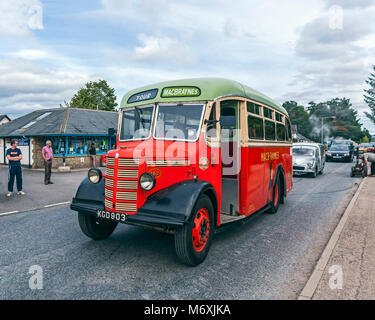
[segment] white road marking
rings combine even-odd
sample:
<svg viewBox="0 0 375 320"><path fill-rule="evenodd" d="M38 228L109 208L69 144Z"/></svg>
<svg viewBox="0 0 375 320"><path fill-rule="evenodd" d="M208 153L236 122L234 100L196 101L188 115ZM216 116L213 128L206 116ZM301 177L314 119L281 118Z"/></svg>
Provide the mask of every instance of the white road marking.
<svg viewBox="0 0 375 320"><path fill-rule="evenodd" d="M25 212L39 210L43 208L47 208L56 206L70 204L70 201L67 201L65 202L56 203L52 204L46 205L42 207L38 208L32 208L28 210L24 210L20 211L21 210L12 211L8 212L0 213L0 216L4 216L19 213L23 213Z"/></svg>
<svg viewBox="0 0 375 320"><path fill-rule="evenodd" d="M14 214L20 212L18 211L9 211L11 212L0 213L0 216L2 216Z"/></svg>
<svg viewBox="0 0 375 320"><path fill-rule="evenodd" d="M70 201L66 201L66 202L55 203L53 204L43 206L45 207L45 208L57 206L61 205L70 204Z"/></svg>

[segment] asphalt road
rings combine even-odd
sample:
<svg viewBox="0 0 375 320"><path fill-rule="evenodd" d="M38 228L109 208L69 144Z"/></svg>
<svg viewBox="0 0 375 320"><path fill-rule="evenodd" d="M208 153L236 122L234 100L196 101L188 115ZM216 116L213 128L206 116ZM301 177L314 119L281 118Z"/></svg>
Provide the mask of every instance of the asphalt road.
<svg viewBox="0 0 375 320"><path fill-rule="evenodd" d="M346 199L354 183L360 179L349 177L350 163L327 163L324 174L314 178L294 177L294 188L276 215L263 214L244 225L231 228L216 235L209 254L204 263L195 268L184 266L177 260L174 250L173 236L127 225L120 225L109 239L97 242L89 239L79 229L76 213L65 206L33 211L0 217L0 299L262 299L295 298L307 280L328 239L340 216L340 203ZM29 285L29 267L37 265L43 268L43 289L30 290Z"/></svg>

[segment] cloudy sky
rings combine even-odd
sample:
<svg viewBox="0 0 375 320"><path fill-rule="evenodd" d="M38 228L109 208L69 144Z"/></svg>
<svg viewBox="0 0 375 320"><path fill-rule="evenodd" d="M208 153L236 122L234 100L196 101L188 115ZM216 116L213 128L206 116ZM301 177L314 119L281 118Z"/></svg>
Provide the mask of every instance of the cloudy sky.
<svg viewBox="0 0 375 320"><path fill-rule="evenodd" d="M75 92L89 80L106 79L115 90L119 101L129 89L159 81L193 77L224 77L240 81L270 96L280 103L290 99L305 105L311 100L318 102L337 97L348 97L359 111L362 123L374 134L375 126L367 120L363 113L367 108L362 97L366 80L375 61L375 0L317 0L311 1L289 0L208 0L204 1L192 0L181 1L163 0L11 0L0 0L0 113L15 117L38 108L56 107L65 100L69 101Z"/></svg>

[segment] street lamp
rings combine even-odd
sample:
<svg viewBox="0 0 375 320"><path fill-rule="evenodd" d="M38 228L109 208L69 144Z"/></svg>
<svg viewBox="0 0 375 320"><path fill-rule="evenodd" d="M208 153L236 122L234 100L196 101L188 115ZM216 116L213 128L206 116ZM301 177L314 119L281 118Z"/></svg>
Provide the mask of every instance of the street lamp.
<svg viewBox="0 0 375 320"><path fill-rule="evenodd" d="M336 119L336 116L330 116L326 117L321 117L321 123L322 127L321 132L321 143L324 144L324 125L323 123L324 119Z"/></svg>

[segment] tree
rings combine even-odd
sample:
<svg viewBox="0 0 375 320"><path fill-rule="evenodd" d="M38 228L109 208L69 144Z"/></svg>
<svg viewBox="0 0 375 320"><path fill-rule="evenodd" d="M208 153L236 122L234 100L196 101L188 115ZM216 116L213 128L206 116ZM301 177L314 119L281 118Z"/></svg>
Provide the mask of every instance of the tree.
<svg viewBox="0 0 375 320"><path fill-rule="evenodd" d="M294 101L288 101L283 104L283 106L287 111L289 115L292 124L297 126L298 133L299 133L308 138L309 138L311 132L312 126L309 120L309 115L308 113L302 105L298 105L298 103Z"/></svg>
<svg viewBox="0 0 375 320"><path fill-rule="evenodd" d="M117 105L116 101L115 90L109 86L105 80L100 80L96 82L90 82L86 83L85 87L80 89L73 97L68 105L73 108L95 109L99 110L114 111Z"/></svg>
<svg viewBox="0 0 375 320"><path fill-rule="evenodd" d="M313 101L309 102L307 110L301 105L294 101L288 101L283 104L283 106L287 111L290 117L292 124L296 124L298 132L310 139L317 142L321 142L322 130L322 118L324 118L324 137L351 139L358 142L366 136L371 139L371 136L367 129L362 130L359 120L357 110L354 109L349 99L345 98L336 98L328 101L316 103Z"/></svg>
<svg viewBox="0 0 375 320"><path fill-rule="evenodd" d="M365 112L366 116L374 123L375 123L375 73L371 73L370 77L366 80L366 84L367 84L371 87L368 89L364 90L366 94L364 94L364 99L366 103L369 107L371 111L371 113ZM372 67L375 72L375 65Z"/></svg>

